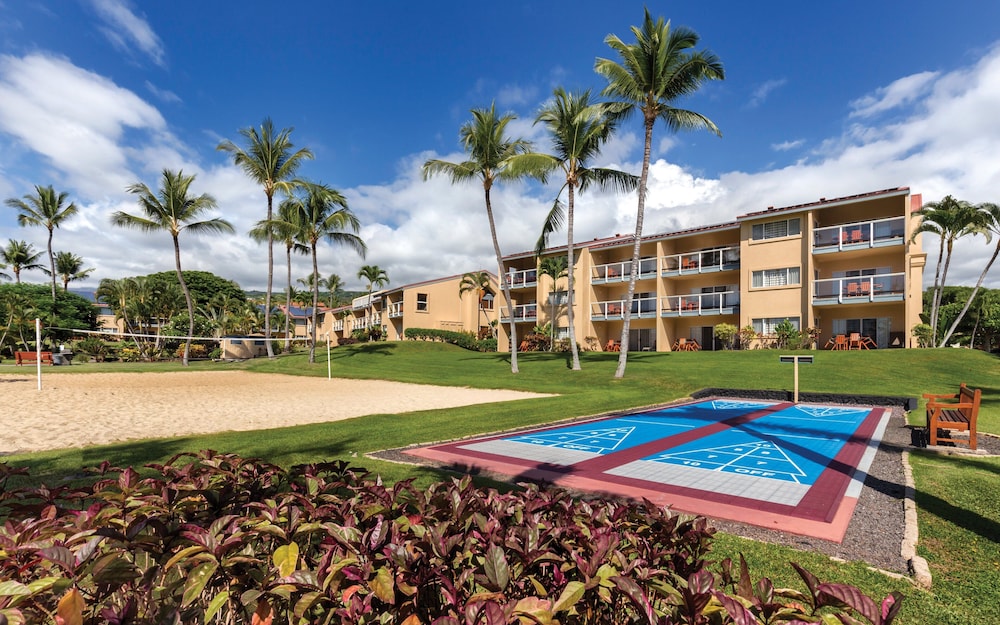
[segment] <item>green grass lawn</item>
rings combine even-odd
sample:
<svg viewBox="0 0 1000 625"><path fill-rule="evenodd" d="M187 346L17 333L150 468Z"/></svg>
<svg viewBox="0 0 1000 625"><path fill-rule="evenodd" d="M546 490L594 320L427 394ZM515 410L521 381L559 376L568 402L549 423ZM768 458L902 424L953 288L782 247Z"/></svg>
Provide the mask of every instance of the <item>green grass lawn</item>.
<svg viewBox="0 0 1000 625"><path fill-rule="evenodd" d="M149 462L162 462L176 452L208 448L262 458L284 465L343 457L392 481L413 478L421 485L444 477L435 470L362 458L366 452L671 401L704 387L791 389L793 366L778 363L778 351L631 354L625 379L613 380L618 354L583 353L583 371L570 372L567 354L520 354L520 373L512 376L507 354L477 354L442 344L405 342L368 344L334 349L330 364L334 376L555 393L556 397L396 415L375 415L337 422L271 430L152 440L7 457L12 464L29 466L36 479L55 482L108 458L117 464L139 466ZM714 547L720 558L746 554L755 576L768 575L781 585L800 585L787 561L796 561L828 581L850 583L877 597L896 589L907 595L899 623L952 623L989 622L1000 604L1000 499L1000 459L944 457L918 453L913 456L918 490L922 555L928 559L936 582L932 592L917 591L907 583L868 570L863 563L836 563L824 556L720 534ZM938 350L886 350L859 352L815 352L816 364L800 366L800 391L920 397L921 392L951 393L962 381L985 391L978 429L1000 434L1000 361L990 355L970 350L946 349ZM236 364L198 363L192 371L223 368L296 375L327 376L327 356L322 349L311 366L303 354ZM111 363L45 369L55 375L100 371L155 371L180 369L175 365L124 365ZM922 404L910 417L913 423L922 422Z"/></svg>

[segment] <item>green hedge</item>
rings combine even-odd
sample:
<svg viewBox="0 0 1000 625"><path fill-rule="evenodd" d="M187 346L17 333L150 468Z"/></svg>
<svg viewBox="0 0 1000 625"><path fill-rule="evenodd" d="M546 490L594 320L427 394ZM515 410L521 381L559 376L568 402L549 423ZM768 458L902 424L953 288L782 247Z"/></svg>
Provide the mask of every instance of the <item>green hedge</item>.
<svg viewBox="0 0 1000 625"><path fill-rule="evenodd" d="M473 351L496 351L497 339L490 339L478 340L472 332L458 332L445 330L416 328L407 328L404 332L404 337L409 340L428 340L449 343Z"/></svg>

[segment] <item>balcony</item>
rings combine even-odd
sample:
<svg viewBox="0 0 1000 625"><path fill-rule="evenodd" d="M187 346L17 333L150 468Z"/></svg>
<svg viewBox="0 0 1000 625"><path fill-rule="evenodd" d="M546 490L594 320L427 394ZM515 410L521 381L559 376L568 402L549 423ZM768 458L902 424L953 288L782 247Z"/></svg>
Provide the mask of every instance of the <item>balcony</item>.
<svg viewBox="0 0 1000 625"><path fill-rule="evenodd" d="M509 270L507 274L508 281L510 288L514 289L533 288L537 286L537 269L528 269L519 271L513 270Z"/></svg>
<svg viewBox="0 0 1000 625"><path fill-rule="evenodd" d="M631 261L620 262L598 265L592 268L591 285L603 284L626 282L630 279L632 267ZM638 279L646 279L656 277L656 259L650 258L640 260Z"/></svg>
<svg viewBox="0 0 1000 625"><path fill-rule="evenodd" d="M882 302L898 302L904 300L905 292L905 273L900 273L863 276L856 276L830 279L816 280L813 284L813 305L831 305Z"/></svg>
<svg viewBox="0 0 1000 625"><path fill-rule="evenodd" d="M345 324L344 319L337 319L332 322L331 326L331 330L335 332L340 332L344 330Z"/></svg>
<svg viewBox="0 0 1000 625"><path fill-rule="evenodd" d="M514 306L514 322L537 322L537 304L527 304ZM508 307L501 307L501 318L503 322L509 322L511 318Z"/></svg>
<svg viewBox="0 0 1000 625"><path fill-rule="evenodd" d="M403 317L403 302L389 302L387 310L387 314L389 318L399 318Z"/></svg>
<svg viewBox="0 0 1000 625"><path fill-rule="evenodd" d="M623 320L625 316L625 299L605 301L596 302L591 305L591 320L598 321ZM635 297L632 303L631 312L631 318L656 318L656 296L652 297Z"/></svg>
<svg viewBox="0 0 1000 625"><path fill-rule="evenodd" d="M661 258L661 271L663 276L680 276L736 270L740 267L740 246L726 248L666 256Z"/></svg>
<svg viewBox="0 0 1000 625"><path fill-rule="evenodd" d="M847 250L894 246L902 246L905 242L905 218L897 217L814 229L813 252L814 254L832 253Z"/></svg>
<svg viewBox="0 0 1000 625"><path fill-rule="evenodd" d="M356 328L367 328L381 325L381 319L382 321L381 313L377 312L371 315L366 315L365 317L356 319L354 324Z"/></svg>
<svg viewBox="0 0 1000 625"><path fill-rule="evenodd" d="M737 313L739 304L738 293L734 291L668 296L662 296L661 301L661 316L668 317L708 316L715 315L732 315Z"/></svg>

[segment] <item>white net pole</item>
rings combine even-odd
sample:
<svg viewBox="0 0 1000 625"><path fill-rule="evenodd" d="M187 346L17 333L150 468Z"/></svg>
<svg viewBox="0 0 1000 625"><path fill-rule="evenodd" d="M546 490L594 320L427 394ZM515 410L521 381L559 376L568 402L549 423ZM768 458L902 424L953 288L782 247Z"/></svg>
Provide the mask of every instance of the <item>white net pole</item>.
<svg viewBox="0 0 1000 625"><path fill-rule="evenodd" d="M42 390L41 365L41 346L40 319L36 317L35 322L36 346L36 365L37 387L38 392Z"/></svg>

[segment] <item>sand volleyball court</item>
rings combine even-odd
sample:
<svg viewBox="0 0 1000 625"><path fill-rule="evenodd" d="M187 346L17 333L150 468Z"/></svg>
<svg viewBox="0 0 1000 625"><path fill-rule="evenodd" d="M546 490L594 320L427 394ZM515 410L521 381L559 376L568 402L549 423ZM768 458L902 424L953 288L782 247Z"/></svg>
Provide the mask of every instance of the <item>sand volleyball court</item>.
<svg viewBox="0 0 1000 625"><path fill-rule="evenodd" d="M0 395L3 401L3 425L0 429L0 454L6 454L111 443L120 441L228 431L243 431L340 420L371 414L408 412L532 398L545 395L515 391L444 387L369 380L332 379L230 371L202 372L44 374L41 392L33 375L0 375Z"/></svg>

